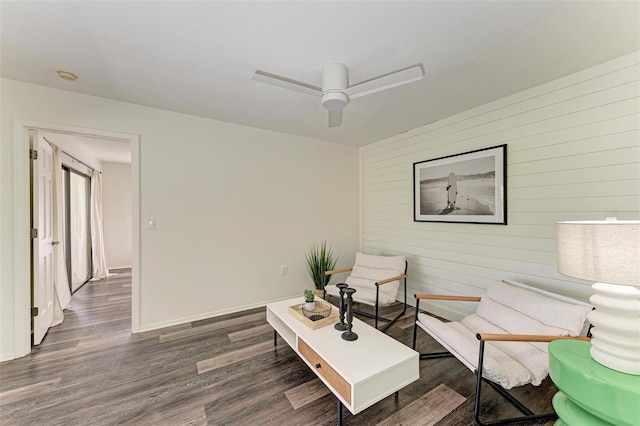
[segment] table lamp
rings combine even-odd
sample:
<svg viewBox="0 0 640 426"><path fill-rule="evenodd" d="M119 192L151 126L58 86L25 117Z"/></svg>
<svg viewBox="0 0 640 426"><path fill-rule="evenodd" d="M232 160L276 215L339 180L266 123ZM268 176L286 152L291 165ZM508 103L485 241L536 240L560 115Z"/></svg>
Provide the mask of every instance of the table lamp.
<svg viewBox="0 0 640 426"><path fill-rule="evenodd" d="M589 314L588 319L593 326L590 354L595 361L616 371L634 375L640 375L640 290L636 287L640 287L640 220L617 220L613 217L602 221L588 221L560 222L556 223L558 251L558 271L567 276L595 282L592 287L595 293L589 300L595 309Z"/></svg>

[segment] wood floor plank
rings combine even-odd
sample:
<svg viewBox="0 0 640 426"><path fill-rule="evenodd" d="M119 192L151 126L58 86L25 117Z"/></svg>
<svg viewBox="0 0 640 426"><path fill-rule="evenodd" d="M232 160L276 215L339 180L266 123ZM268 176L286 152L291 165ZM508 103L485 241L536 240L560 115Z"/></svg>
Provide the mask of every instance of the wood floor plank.
<svg viewBox="0 0 640 426"><path fill-rule="evenodd" d="M248 329L235 332L227 334L231 342L235 342L241 340L251 337L258 336L262 334L269 333L273 333L273 328L269 324L265 324L260 326L254 327Z"/></svg>
<svg viewBox="0 0 640 426"><path fill-rule="evenodd" d="M77 344L64 350L50 351L39 351L34 356L34 360L42 360L45 358L51 359L63 357L75 354L80 350L83 351L94 349L100 350L106 346L112 347L118 345L122 345L128 343L130 339L131 333L127 331L123 331L115 333L95 335L91 336L83 337L76 339Z"/></svg>
<svg viewBox="0 0 640 426"><path fill-rule="evenodd" d="M154 425L163 426L173 426L177 425L190 426L207 426L208 423L204 406L200 406L194 409L177 414L173 416L157 420L149 418L145 419Z"/></svg>
<svg viewBox="0 0 640 426"><path fill-rule="evenodd" d="M231 364L246 360L261 354L274 351L276 348L273 344L272 340L260 343L247 347L233 351L211 358L197 362L197 368L198 374L206 373L212 370L227 366Z"/></svg>
<svg viewBox="0 0 640 426"><path fill-rule="evenodd" d="M285 391L313 379L315 375L295 354L291 349L278 348L277 353L273 352L254 358L247 362L234 364L234 371L244 370L242 376L227 380L215 399L205 406L209 423L216 425L220 424L239 425L261 425L278 418L284 413L295 412L285 395ZM274 368L282 373L274 375L268 371ZM227 369L221 369L213 372L219 374ZM299 424L290 422L282 424ZM300 410L306 410L308 406ZM331 404L334 409L335 405Z"/></svg>
<svg viewBox="0 0 640 426"><path fill-rule="evenodd" d="M466 398L442 384L437 387L398 412L377 424L377 426L394 426L398 425L409 426L430 426L434 425L466 401Z"/></svg>
<svg viewBox="0 0 640 426"><path fill-rule="evenodd" d="M177 331L160 335L160 342L164 342L172 340L196 336L200 334L208 333L208 332L222 329L241 324L266 318L264 312L254 314L222 321L212 323L192 328L188 330L181 331Z"/></svg>
<svg viewBox="0 0 640 426"><path fill-rule="evenodd" d="M331 394L330 390L327 387L321 380L316 378L292 389L285 391L285 395L289 401L294 410L313 402L327 395Z"/></svg>
<svg viewBox="0 0 640 426"><path fill-rule="evenodd" d="M414 323L415 323L415 319L414 315L409 315L411 316L405 316L399 319L398 320L394 325L401 329L405 329L409 328L413 329Z"/></svg>
<svg viewBox="0 0 640 426"><path fill-rule="evenodd" d="M205 398L201 397L194 400L180 400L179 403L167 404L159 406L147 413L139 413L139 416L122 421L121 425L126 425L137 426L142 424L174 426L177 425L207 425L206 411L203 404L206 402Z"/></svg>
<svg viewBox="0 0 640 426"><path fill-rule="evenodd" d="M114 302L112 301L118 302L124 300L129 300L130 298L130 296L126 295L122 296L116 296L107 298L108 303L109 302Z"/></svg>
<svg viewBox="0 0 640 426"><path fill-rule="evenodd" d="M50 392L56 389L61 381L61 377L49 380L43 382L25 386L15 389L6 391L0 393L0 405L10 404L31 397L35 394L42 394Z"/></svg>

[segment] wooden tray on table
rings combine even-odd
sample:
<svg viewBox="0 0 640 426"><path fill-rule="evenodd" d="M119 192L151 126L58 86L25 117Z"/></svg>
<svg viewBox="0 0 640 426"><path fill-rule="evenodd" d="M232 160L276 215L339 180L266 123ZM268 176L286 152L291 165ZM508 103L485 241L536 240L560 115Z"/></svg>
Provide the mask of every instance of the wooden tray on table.
<svg viewBox="0 0 640 426"><path fill-rule="evenodd" d="M339 309L332 305L329 305L328 302L322 301L322 303L331 306L331 312L327 317L315 320L313 320L307 317L302 310L304 303L296 304L288 307L288 313L300 321L308 327L314 330L339 322ZM316 302L316 306L320 303Z"/></svg>

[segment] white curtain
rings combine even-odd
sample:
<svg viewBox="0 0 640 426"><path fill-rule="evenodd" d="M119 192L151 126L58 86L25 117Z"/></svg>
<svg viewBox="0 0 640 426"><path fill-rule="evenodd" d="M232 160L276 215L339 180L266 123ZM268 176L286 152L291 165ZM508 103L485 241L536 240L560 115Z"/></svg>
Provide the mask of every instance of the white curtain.
<svg viewBox="0 0 640 426"><path fill-rule="evenodd" d="M63 217L63 181L61 157L61 152L58 146L51 144L53 152L53 174L52 178L53 184L53 207L52 205L53 221L54 261L54 285L55 289L54 296L53 320L52 325L57 325L63 322L64 315L63 311L69 307L71 300L71 295L66 266L66 259L65 255L66 251L65 245Z"/></svg>
<svg viewBox="0 0 640 426"><path fill-rule="evenodd" d="M92 251L93 273L93 280L100 280L109 276L109 271L107 267L104 247L103 230L102 207L102 184L101 175L97 170L92 170L91 187L91 237Z"/></svg>

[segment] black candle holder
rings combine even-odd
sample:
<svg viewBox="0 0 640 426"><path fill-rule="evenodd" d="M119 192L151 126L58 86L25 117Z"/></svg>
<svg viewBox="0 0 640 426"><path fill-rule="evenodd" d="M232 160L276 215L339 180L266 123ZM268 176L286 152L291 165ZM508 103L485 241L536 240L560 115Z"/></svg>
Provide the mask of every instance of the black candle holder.
<svg viewBox="0 0 640 426"><path fill-rule="evenodd" d="M354 341L358 339L358 335L352 331L352 327L353 313L352 306L353 300L352 295L357 291L353 288L347 288L343 290L347 297L346 317L347 323L347 331L341 334L342 339L349 341Z"/></svg>
<svg viewBox="0 0 640 426"><path fill-rule="evenodd" d="M340 322L334 325L335 330L343 331L347 330L347 326L344 321L345 315L344 291L348 286L346 283L335 284L339 289L340 304L339 308L340 317L339 315Z"/></svg>

